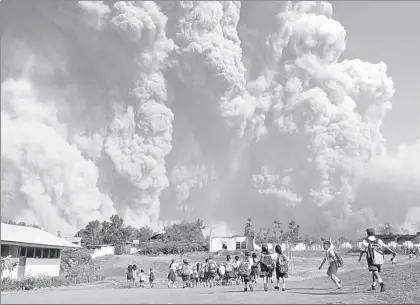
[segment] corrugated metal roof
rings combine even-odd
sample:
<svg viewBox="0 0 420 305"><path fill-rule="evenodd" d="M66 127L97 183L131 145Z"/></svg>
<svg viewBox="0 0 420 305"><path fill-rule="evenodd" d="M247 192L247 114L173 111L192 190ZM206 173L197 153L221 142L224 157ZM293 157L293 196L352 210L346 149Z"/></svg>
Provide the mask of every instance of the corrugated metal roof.
<svg viewBox="0 0 420 305"><path fill-rule="evenodd" d="M47 246L61 248L80 248L80 247L62 238L56 236L40 229L36 228L13 225L1 223L1 242L7 242L25 244L29 244Z"/></svg>
<svg viewBox="0 0 420 305"><path fill-rule="evenodd" d="M64 239L68 241L73 243L76 242L81 242L82 238L83 237L64 237Z"/></svg>

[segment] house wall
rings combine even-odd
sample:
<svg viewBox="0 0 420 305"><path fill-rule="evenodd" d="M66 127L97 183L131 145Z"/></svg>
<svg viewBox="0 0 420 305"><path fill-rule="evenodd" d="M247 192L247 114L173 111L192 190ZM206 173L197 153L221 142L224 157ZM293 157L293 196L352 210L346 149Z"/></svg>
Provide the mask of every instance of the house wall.
<svg viewBox="0 0 420 305"><path fill-rule="evenodd" d="M25 271L25 275L26 277L49 276L59 276L60 270L60 258L53 259L33 258L27 258L26 261Z"/></svg>
<svg viewBox="0 0 420 305"><path fill-rule="evenodd" d="M252 238L248 238L244 236L239 236L237 237L213 237L211 241L210 250L210 252L214 252L219 251L223 249L223 243L226 243L227 249L225 249L229 251L233 251L237 250L237 243L240 243L240 249L246 249L253 250L254 248L254 239ZM243 247L243 243L245 243L245 247Z"/></svg>
<svg viewBox="0 0 420 305"><path fill-rule="evenodd" d="M115 253L115 247L113 246L104 246L106 247L102 247L99 249L95 249L93 253L91 255L92 258L95 258L107 255L114 255Z"/></svg>

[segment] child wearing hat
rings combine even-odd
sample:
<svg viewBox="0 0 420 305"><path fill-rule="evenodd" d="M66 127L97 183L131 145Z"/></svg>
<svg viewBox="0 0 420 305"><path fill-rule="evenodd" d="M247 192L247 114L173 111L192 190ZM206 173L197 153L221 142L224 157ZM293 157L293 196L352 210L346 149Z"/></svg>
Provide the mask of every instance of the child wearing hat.
<svg viewBox="0 0 420 305"><path fill-rule="evenodd" d="M362 256L366 253L367 262L369 271L372 272L372 286L367 291L375 291L377 283L378 281L382 292L386 291L385 290L385 285L380 275L383 263L383 249L386 249L392 253L394 258L397 254L384 244L382 240L376 238L374 228L369 228L364 231L366 231L367 237L363 240L360 255L358 261L361 262Z"/></svg>

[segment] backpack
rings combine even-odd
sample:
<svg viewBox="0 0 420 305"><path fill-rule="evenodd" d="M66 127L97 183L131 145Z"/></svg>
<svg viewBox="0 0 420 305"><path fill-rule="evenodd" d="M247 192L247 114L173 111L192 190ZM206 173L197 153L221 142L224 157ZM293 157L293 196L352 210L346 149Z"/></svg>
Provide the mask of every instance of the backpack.
<svg viewBox="0 0 420 305"><path fill-rule="evenodd" d="M151 272L149 278L150 281L154 281L155 277L155 276L154 272Z"/></svg>
<svg viewBox="0 0 420 305"><path fill-rule="evenodd" d="M247 259L243 261L239 264L238 273L238 275L243 277L248 276L251 274L250 262Z"/></svg>
<svg viewBox="0 0 420 305"><path fill-rule="evenodd" d="M261 269L265 269L272 270L274 267L273 260L271 256L272 255L266 254L262 254L261 257L260 262L262 267L264 267Z"/></svg>
<svg viewBox="0 0 420 305"><path fill-rule="evenodd" d="M231 262L227 262L226 267L226 272L232 272L233 270L233 264Z"/></svg>
<svg viewBox="0 0 420 305"><path fill-rule="evenodd" d="M384 263L384 255L381 247L379 244L377 238L374 242L368 239L365 240L368 242L367 256L369 260L370 259L373 265L383 265Z"/></svg>
<svg viewBox="0 0 420 305"><path fill-rule="evenodd" d="M226 268L224 266L220 266L218 270L218 273L220 276L224 276L226 271Z"/></svg>
<svg viewBox="0 0 420 305"><path fill-rule="evenodd" d="M205 271L206 273L205 267L202 266L199 271L198 273L200 278L204 278L205 276Z"/></svg>
<svg viewBox="0 0 420 305"><path fill-rule="evenodd" d="M334 251L335 255L336 262L338 267L343 267L344 262L343 261L342 257L340 256Z"/></svg>
<svg viewBox="0 0 420 305"><path fill-rule="evenodd" d="M216 263L212 260L211 259L208 263L208 269L211 274L213 274L217 272L217 267Z"/></svg>
<svg viewBox="0 0 420 305"><path fill-rule="evenodd" d="M185 276L190 275L191 271L191 269L189 265L184 264L182 267L182 275Z"/></svg>
<svg viewBox="0 0 420 305"><path fill-rule="evenodd" d="M277 269L279 273L288 273L288 262L284 254L278 256L276 264L277 264ZM280 259L281 256L281 261Z"/></svg>

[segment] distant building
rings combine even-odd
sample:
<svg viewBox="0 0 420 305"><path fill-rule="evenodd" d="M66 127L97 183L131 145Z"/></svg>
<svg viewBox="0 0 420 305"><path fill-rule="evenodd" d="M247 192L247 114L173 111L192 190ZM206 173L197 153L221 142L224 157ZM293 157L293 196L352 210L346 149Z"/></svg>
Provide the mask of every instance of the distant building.
<svg viewBox="0 0 420 305"><path fill-rule="evenodd" d="M226 250L231 251L243 249L251 250L251 251L255 249L254 237L238 236L233 236L229 237L211 237L210 240L210 252L216 252L222 250Z"/></svg>
<svg viewBox="0 0 420 305"><path fill-rule="evenodd" d="M64 237L64 239L78 246L81 246L82 238L83 237Z"/></svg>
<svg viewBox="0 0 420 305"><path fill-rule="evenodd" d="M91 255L92 258L96 258L107 255L114 255L115 253L115 246L110 244L99 244L95 245L86 245L86 248L90 250L93 250L93 253Z"/></svg>
<svg viewBox="0 0 420 305"><path fill-rule="evenodd" d="M14 279L21 279L27 276L37 277L38 276L59 276L60 270L61 250L68 248L80 248L80 246L74 244L64 239L37 228L14 225L1 223L1 257L4 258L9 256L19 264L10 272L5 270L0 277L8 277Z"/></svg>

